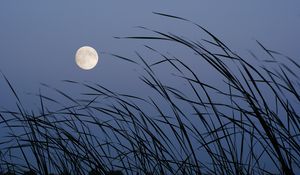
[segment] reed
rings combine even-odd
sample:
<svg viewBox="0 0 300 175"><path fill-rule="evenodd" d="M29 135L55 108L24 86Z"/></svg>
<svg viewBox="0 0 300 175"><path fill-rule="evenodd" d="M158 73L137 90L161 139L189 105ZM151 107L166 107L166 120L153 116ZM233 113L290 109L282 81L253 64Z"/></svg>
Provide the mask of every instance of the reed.
<svg viewBox="0 0 300 175"><path fill-rule="evenodd" d="M1 164L2 172L12 172L20 175L25 171L32 173L45 174L105 174L249 174L296 174L300 172L300 158L299 77L299 64L295 60L277 52L268 49L259 42L258 46L268 55L264 57L252 56L258 60L255 64L234 52L219 39L203 27L186 19L161 13L154 13L161 16L183 21L193 26L210 38L199 41L190 40L175 34L142 28L153 33L149 36L121 37L127 39L152 40L160 42L170 42L181 46L195 55L194 65L202 61L213 70L219 78L218 85L209 83L199 75L198 70L186 63L184 58L163 54L152 46L144 47L160 57L152 63L139 52L136 58L129 58L115 54L111 55L143 69L140 79L148 89L145 97L134 94L124 94L120 92L114 92L95 82L90 84L66 80L70 87L81 86L83 97L78 98L73 95L54 88L58 96L65 97L66 103L41 93L36 94L40 102L40 109L25 109L17 92L7 78L3 76L16 99L16 110L1 110L0 115L0 126L7 131L7 135L1 139ZM164 80L157 70L160 66L169 67L176 84L185 84L185 86L176 86ZM49 109L52 104L60 106L56 109ZM50 85L45 87L51 89Z"/></svg>

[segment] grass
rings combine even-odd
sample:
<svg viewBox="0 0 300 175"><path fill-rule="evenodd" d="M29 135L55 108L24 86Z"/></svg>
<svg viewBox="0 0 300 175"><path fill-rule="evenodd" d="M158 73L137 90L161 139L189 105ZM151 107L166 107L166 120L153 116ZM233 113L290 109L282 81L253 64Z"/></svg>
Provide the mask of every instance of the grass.
<svg viewBox="0 0 300 175"><path fill-rule="evenodd" d="M143 72L140 76L140 80L144 83L149 90L148 96L144 97L133 94L125 94L112 91L97 83L84 83L66 80L70 87L81 86L83 98L78 99L60 90L54 88L57 94L63 97L68 102L63 102L44 95L40 92L36 95L39 99L40 106L38 110L25 108L17 92L7 78L3 76L16 99L16 110L1 110L0 115L0 124L3 130L7 131L0 144L1 148L0 160L2 172L12 172L18 174L25 172L44 174L120 174L244 174L296 174L300 172L300 158L299 75L300 65L294 60L277 52L268 49L259 42L257 42L266 56L262 59L252 53L253 58L258 60L255 64L243 58L233 51L214 35L201 26L185 19L178 17L160 13L155 14L183 21L192 24L210 38L199 41L189 40L178 35L142 28L151 32L151 36L124 37L130 39L150 40L175 43L195 54L194 64L203 62L216 73L220 79L217 84L210 84L199 75L199 71L186 63L184 59L164 54L152 47L146 46L148 50L159 56L159 60L151 62L140 53L136 53L138 59L128 58L114 54L112 55L142 68ZM161 66L168 66L177 84L185 84L185 87L172 85L167 81L163 81L157 70ZM54 110L49 107L54 104L60 107ZM47 89L52 87L45 85Z"/></svg>

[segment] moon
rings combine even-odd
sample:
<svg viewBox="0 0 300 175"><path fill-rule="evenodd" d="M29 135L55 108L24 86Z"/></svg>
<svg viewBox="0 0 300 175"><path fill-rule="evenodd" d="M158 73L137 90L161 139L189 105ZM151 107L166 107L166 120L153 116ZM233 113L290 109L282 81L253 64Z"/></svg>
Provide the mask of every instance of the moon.
<svg viewBox="0 0 300 175"><path fill-rule="evenodd" d="M79 68L80 67L81 69L88 70L92 69L96 66L98 62L98 56L97 51L93 48L89 46L83 46L78 49L75 56L75 61Z"/></svg>

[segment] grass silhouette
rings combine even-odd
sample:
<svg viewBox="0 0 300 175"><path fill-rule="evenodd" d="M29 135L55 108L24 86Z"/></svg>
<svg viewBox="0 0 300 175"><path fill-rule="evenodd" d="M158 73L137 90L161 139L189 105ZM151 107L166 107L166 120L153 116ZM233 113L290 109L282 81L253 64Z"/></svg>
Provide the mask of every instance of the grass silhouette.
<svg viewBox="0 0 300 175"><path fill-rule="evenodd" d="M268 49L259 42L256 42L267 55L267 59L259 59L263 64L255 65L235 53L214 35L201 26L183 18L160 13L154 13L158 15L191 23L211 38L200 41L193 41L177 35L144 28L154 35L147 36L123 37L129 39L135 39L173 42L184 47L194 53L196 58L207 63L217 74L221 80L221 88L207 83L199 77L198 71L192 68L182 59L161 53L150 46L145 46L148 50L161 56L159 60L151 63L138 52L137 57L140 61L113 54L113 56L137 65L143 69L144 73L140 76L140 80L152 90L148 97L141 97L134 94L126 94L114 92L96 83L90 84L66 80L70 87L75 86L82 86L84 99L78 99L60 90L53 88L56 93L66 99L69 103L64 103L41 93L37 94L40 101L39 112L24 108L22 102L13 86L3 74L3 77L15 96L17 110L1 110L0 115L0 123L2 127L8 130L8 135L1 140L1 165L3 174L22 174L26 172L30 174L105 174L228 174L295 174L300 172L300 155L299 80L298 73L300 66L296 61L277 52ZM170 86L161 79L155 68L162 65L171 67L177 81L187 84L183 89L176 86ZM60 109L52 110L48 108L49 103L58 105ZM276 65L269 69L268 64ZM52 87L45 85L48 89ZM254 58L258 59L253 53Z"/></svg>

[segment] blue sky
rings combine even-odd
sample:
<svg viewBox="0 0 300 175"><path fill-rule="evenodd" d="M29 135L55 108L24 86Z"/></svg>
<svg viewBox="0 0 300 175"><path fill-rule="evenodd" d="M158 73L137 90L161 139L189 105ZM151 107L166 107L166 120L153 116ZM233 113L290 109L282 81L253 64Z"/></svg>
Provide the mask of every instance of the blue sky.
<svg viewBox="0 0 300 175"><path fill-rule="evenodd" d="M0 22L1 26L0 35L0 69L9 79L19 92L37 92L41 82L60 87L60 80L68 79L72 80L97 82L115 90L134 89L136 81L134 67L111 56L101 53L108 52L134 58L134 51L138 51L143 43L130 40L118 40L113 36L129 36L144 35L148 33L134 27L143 26L163 31L177 33L200 41L203 37L189 26L183 23L155 15L151 12L160 12L180 16L191 20L205 27L211 32L218 36L234 50L243 54L250 50L256 51L258 47L255 40L262 42L266 47L283 53L299 60L300 36L300 1L294 0L285 1L275 0L266 0L240 1L236 0L222 1L202 0L180 1L161 1L157 0L147 1L130 0L126 1L109 0L105 1L78 1L61 1L57 0L42 2L36 0L22 1L1 1L0 10ZM82 71L75 65L74 58L75 50L84 45L89 45L95 48L100 54L100 61L96 68L90 71ZM1 80L0 85L2 90L1 95L8 99L5 82ZM167 47L168 52L179 52ZM166 48L158 43L156 48Z"/></svg>

